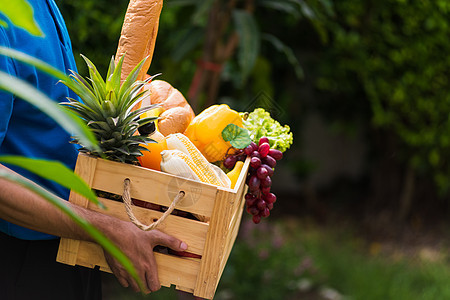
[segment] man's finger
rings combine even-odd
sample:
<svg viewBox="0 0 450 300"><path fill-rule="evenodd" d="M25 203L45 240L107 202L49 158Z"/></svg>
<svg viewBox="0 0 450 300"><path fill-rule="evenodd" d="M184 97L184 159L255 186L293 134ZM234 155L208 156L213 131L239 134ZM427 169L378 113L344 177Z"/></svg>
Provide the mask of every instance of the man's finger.
<svg viewBox="0 0 450 300"><path fill-rule="evenodd" d="M130 278L129 280L131 288L136 292L140 292L141 291L139 286L136 282L135 280Z"/></svg>
<svg viewBox="0 0 450 300"><path fill-rule="evenodd" d="M152 292L154 292L160 289L161 287L160 282L158 277L158 273L156 260L154 255L152 255L148 257L148 263L150 263L146 266L145 273L145 278L147 285L148 289Z"/></svg>
<svg viewBox="0 0 450 300"><path fill-rule="evenodd" d="M153 230L152 232L154 235L156 245L165 246L177 251L184 251L188 248L187 244L176 238L172 236L166 234L158 230Z"/></svg>
<svg viewBox="0 0 450 300"><path fill-rule="evenodd" d="M127 288L129 285L128 281L126 279L122 278L116 277L119 282L123 287Z"/></svg>

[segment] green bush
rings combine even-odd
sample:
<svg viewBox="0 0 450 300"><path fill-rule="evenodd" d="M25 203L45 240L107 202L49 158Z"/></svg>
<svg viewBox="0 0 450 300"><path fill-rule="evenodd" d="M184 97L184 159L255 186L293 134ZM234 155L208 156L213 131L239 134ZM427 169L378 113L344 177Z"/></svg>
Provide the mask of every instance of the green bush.
<svg viewBox="0 0 450 300"><path fill-rule="evenodd" d="M335 17L324 20L330 34L330 42L324 49L320 71L321 76L317 82L319 89L326 91L345 99L360 114L365 113L362 103L368 100L370 111L368 116L373 127L393 132L400 141L400 147L395 155L399 160L425 175L432 177L442 193L448 193L450 187L449 180L450 163L447 154L450 144L450 137L448 133L450 126L450 96L448 84L450 65L450 59L448 55L450 51L450 3L446 1L395 0L373 1L342 0L334 2ZM341 103L333 103L334 107L338 107Z"/></svg>

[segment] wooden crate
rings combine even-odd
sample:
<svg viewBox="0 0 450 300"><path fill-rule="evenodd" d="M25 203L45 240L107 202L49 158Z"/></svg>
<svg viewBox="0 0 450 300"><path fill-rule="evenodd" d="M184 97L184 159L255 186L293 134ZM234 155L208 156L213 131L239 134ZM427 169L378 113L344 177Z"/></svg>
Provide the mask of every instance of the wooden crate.
<svg viewBox="0 0 450 300"><path fill-rule="evenodd" d="M170 214L160 225L157 229L185 241L189 247L188 251L201 256L201 258L189 258L159 253L155 253L161 285L168 287L175 285L177 289L188 292L203 298L212 299L223 271L238 232L245 201L243 196L246 191L245 179L249 165L249 159L247 159L234 189L228 189L186 179L161 172L136 166L109 161L80 154L74 171L94 189L119 195L123 194L123 183L126 178L131 179L131 198L168 207L180 190L186 194L175 209L210 218L209 222L203 222ZM102 271L111 272L106 261L100 246L94 243L62 238L60 244L56 261L71 265L79 265L92 268L98 265ZM105 211L78 194L71 192L69 201L78 205L116 217L123 220L129 220L123 203L102 198L98 199L109 209ZM142 223L149 224L161 216L161 212L144 208L133 206L133 211L135 215Z"/></svg>

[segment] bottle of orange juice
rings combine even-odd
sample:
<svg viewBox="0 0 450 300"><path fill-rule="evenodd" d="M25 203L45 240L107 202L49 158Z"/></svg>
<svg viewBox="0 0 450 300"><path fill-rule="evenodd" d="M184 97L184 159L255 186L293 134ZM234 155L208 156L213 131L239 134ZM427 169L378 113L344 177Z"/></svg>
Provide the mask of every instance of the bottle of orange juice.
<svg viewBox="0 0 450 300"><path fill-rule="evenodd" d="M138 157L139 163L140 161L141 166L152 169L156 170L161 171L160 165L162 159L160 154L163 150L167 150L167 144L165 138L156 128L153 121L149 126L148 132L154 132L147 136L156 142L150 142L146 144L140 144L149 151L142 151L143 155Z"/></svg>

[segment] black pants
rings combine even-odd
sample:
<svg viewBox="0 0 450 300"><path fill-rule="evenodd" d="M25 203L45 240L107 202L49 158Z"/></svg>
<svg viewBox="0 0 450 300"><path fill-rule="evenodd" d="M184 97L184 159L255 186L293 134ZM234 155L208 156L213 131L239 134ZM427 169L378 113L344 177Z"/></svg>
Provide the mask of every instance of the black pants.
<svg viewBox="0 0 450 300"><path fill-rule="evenodd" d="M59 244L59 240L40 241L28 241L15 238L0 232L0 299L4 300L41 299L65 299L82 300L101 299L101 276L99 270L70 266L56 262L56 256Z"/></svg>

